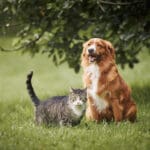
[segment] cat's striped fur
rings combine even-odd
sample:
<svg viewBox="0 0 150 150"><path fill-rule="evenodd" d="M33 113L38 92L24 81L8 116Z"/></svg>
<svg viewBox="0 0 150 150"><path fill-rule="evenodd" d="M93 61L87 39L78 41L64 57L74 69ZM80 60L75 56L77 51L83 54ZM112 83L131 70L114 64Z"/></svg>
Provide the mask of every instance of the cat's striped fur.
<svg viewBox="0 0 150 150"><path fill-rule="evenodd" d="M37 124L45 123L46 124L51 124L70 125L75 125L79 124L84 114L86 107L86 89L72 89L68 96L56 96L44 101L40 101L40 100L35 93L33 88L32 85L31 81L33 74L33 72L31 72L27 75L27 79L26 83L28 92L31 99L34 104L36 109L35 116Z"/></svg>

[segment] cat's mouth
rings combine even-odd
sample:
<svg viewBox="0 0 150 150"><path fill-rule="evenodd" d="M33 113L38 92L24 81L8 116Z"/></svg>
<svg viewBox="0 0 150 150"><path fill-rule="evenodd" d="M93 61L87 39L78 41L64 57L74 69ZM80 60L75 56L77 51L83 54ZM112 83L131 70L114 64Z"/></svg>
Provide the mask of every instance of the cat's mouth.
<svg viewBox="0 0 150 150"><path fill-rule="evenodd" d="M78 107L82 107L82 105L80 104L75 105Z"/></svg>
<svg viewBox="0 0 150 150"><path fill-rule="evenodd" d="M79 104L78 105L77 103L76 108L81 109L85 108L84 107L83 105Z"/></svg>

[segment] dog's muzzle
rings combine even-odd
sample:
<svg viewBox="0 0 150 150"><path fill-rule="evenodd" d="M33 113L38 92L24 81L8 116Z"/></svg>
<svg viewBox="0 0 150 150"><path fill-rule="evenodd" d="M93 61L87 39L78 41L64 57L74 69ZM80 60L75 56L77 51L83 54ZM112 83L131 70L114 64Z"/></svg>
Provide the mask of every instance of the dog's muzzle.
<svg viewBox="0 0 150 150"><path fill-rule="evenodd" d="M94 53L94 49L93 48L89 48L88 51L89 54L93 54Z"/></svg>
<svg viewBox="0 0 150 150"><path fill-rule="evenodd" d="M96 50L96 49L95 45L90 46L88 49L87 49L89 61L91 63L96 61L97 60L97 56L95 52Z"/></svg>

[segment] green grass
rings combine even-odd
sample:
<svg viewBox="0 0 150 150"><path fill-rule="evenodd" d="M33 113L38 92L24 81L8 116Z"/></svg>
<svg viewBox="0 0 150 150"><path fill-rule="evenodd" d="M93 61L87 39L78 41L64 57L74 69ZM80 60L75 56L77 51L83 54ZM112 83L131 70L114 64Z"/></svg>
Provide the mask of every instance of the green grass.
<svg viewBox="0 0 150 150"><path fill-rule="evenodd" d="M55 67L50 59L45 55L38 54L32 59L29 54L22 55L18 52L10 53L4 53L0 52L0 150L22 149L31 150L70 150L74 149L79 150L114 150L118 149L123 150L150 150L150 104L149 100L150 96L150 76L149 71L150 57L147 52L140 53L140 58L141 62L132 70L128 68L124 70L119 69L123 77L132 88L133 92L133 96L138 106L138 120L136 123L132 124L128 122L123 122L118 124L112 123L109 124L105 122L98 124L91 122L86 122L85 117L82 121L81 124L75 127L54 127L36 126L34 123L34 108L27 94L25 83L26 75L30 70L34 70L33 83L37 93L40 98L45 98L50 96L67 94L70 87L82 87L82 70L78 75L68 68L67 64L64 64L58 67ZM4 39L0 39L0 45L10 46L8 37Z"/></svg>

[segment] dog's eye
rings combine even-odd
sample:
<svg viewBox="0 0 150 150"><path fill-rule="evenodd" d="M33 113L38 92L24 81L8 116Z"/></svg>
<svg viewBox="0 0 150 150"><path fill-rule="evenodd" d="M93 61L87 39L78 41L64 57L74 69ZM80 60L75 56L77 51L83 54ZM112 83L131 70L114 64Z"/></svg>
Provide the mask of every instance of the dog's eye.
<svg viewBox="0 0 150 150"><path fill-rule="evenodd" d="M99 44L97 45L99 48L103 48L103 46Z"/></svg>
<svg viewBox="0 0 150 150"><path fill-rule="evenodd" d="M89 46L92 44L88 43L88 47Z"/></svg>

